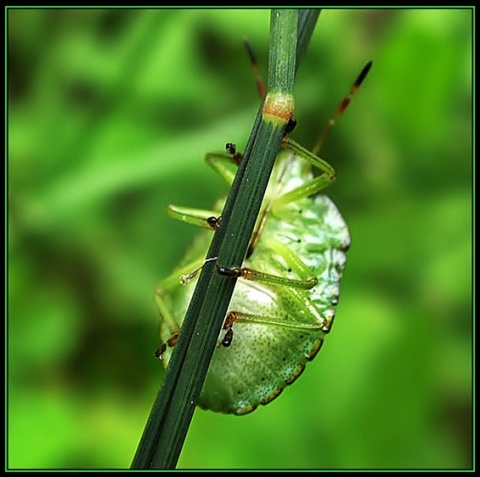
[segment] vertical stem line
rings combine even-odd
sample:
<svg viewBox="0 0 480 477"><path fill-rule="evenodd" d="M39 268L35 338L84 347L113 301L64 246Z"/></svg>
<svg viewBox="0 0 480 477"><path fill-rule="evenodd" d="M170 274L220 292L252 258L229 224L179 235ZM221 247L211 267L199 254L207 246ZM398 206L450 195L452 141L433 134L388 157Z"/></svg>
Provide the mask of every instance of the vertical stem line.
<svg viewBox="0 0 480 477"><path fill-rule="evenodd" d="M249 141L223 212L221 226L215 233L207 258L218 257L217 263L229 267L240 266L245 256L274 162L289 119L293 113L293 81L299 61L296 55L297 47L297 27L299 23L313 31L312 22L304 12L301 23L298 18L298 10L273 10L271 17L271 36L269 72L267 97L261 115L257 115ZM164 384L155 401L132 464L132 469L172 469L176 466L215 347L218 335L235 286L235 279L220 276L216 271L214 262L208 261L203 268L165 377ZM307 33L303 38L307 44L310 38ZM306 48L302 45L302 55Z"/></svg>

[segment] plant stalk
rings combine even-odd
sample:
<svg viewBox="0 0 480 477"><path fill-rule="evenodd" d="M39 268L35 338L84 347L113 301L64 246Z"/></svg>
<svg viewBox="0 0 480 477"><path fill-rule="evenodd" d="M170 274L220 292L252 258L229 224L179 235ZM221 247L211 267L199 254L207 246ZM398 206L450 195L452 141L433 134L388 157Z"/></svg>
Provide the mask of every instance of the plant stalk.
<svg viewBox="0 0 480 477"><path fill-rule="evenodd" d="M267 97L256 120L240 166L222 214L221 226L215 233L206 258L218 257L217 262L209 261L204 265L182 327L182 331L169 364L164 383L156 398L132 464L132 469L172 469L176 466L195 408L235 285L236 279L219 275L216 271L216 265L229 268L241 266L247 250L271 171L289 120L293 114L293 85L295 72L300 62L297 53L297 37L303 38L303 43L308 43L313 27L318 16L318 11L300 13L296 10L273 10L271 17L271 34L269 72ZM302 44L300 50L302 55L307 46ZM303 28L297 32L297 25Z"/></svg>

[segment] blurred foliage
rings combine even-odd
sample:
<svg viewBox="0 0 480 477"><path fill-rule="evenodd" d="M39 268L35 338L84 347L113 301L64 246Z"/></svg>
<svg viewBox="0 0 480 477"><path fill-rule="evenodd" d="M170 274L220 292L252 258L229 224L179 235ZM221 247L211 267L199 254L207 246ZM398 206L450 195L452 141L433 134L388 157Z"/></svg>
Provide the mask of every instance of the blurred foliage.
<svg viewBox="0 0 480 477"><path fill-rule="evenodd" d="M204 154L234 141L242 150L260 102L241 39L249 37L266 72L267 64L269 13L263 10L8 9L8 465L13 468L128 468L164 372L152 354L158 344L158 320L152 298L153 286L179 262L197 230L168 218L164 212L168 203L208 208L227 188L203 162ZM273 403L241 418L197 410L178 466L194 468L469 468L472 458L472 10L324 10L298 75L296 87L296 115L299 125L292 137L309 147L365 62L373 58L373 70L321 153L337 170L337 182L328 189L350 226L352 242L336 323L319 357L307 367L305 374Z"/></svg>

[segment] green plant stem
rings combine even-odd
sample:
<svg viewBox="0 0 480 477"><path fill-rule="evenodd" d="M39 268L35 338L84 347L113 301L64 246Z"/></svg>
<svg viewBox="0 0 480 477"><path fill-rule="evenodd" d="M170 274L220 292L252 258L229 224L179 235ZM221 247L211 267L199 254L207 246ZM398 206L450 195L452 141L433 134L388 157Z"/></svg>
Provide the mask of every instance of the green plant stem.
<svg viewBox="0 0 480 477"><path fill-rule="evenodd" d="M220 276L215 270L215 262L207 262L204 266L182 327L179 339L169 365L164 384L157 396L132 464L133 469L170 469L175 467L215 348L216 342L235 284L235 279ZM245 255L271 171L293 107L292 93L294 73L299 64L296 54L298 11L281 10L272 14L271 37L271 50L279 50L270 54L270 61L276 61L278 66L269 68L269 89L262 113L256 121L241 164L222 215L222 225L216 232L207 256L218 257L217 263L227 267L240 266ZM306 14L302 25L311 25ZM308 34L303 40L309 42Z"/></svg>

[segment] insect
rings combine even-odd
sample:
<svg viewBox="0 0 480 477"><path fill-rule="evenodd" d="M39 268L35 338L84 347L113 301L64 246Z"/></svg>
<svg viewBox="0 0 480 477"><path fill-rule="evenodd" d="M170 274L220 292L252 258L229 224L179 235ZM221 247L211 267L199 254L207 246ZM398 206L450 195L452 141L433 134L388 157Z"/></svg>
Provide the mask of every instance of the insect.
<svg viewBox="0 0 480 477"><path fill-rule="evenodd" d="M371 66L371 61L365 65L350 91L324 129L315 148L310 152L287 135L282 142L242 268L234 270L218 269L219 273L238 276L233 294L199 400L200 408L239 415L250 413L261 404L267 404L277 397L287 385L293 383L303 371L307 362L313 359L321 348L325 336L331 329L339 296L339 282L344 270L350 239L347 226L335 205L327 196L317 194L334 180L334 169L317 155L322 145L363 81ZM156 290L155 299L161 319L160 334L163 345L155 353L167 366L177 338L211 239L211 231L220 225L224 200L219 200L211 211L169 206L169 212L174 218L204 227L181 264ZM227 143L225 153L208 153L205 161L231 185L234 175L230 165L239 165L241 155L233 144Z"/></svg>

